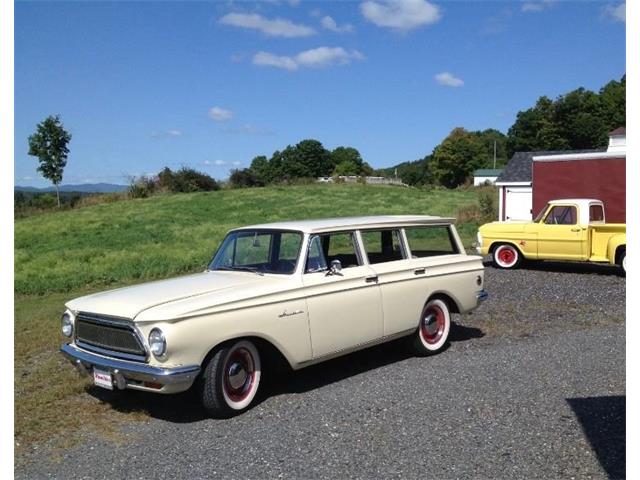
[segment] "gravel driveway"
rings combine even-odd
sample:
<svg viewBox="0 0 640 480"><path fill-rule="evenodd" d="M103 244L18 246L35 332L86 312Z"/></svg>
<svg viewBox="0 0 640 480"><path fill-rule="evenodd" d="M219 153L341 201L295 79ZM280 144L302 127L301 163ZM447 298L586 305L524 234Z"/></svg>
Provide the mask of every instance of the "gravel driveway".
<svg viewBox="0 0 640 480"><path fill-rule="evenodd" d="M122 437L114 442L88 432L84 443L54 455L49 452L29 453L16 470L16 478L340 478L520 478L623 477L625 462L625 280L609 267L544 264L514 271L486 270L486 287L492 297L473 314L457 318L450 349L430 358L410 357L398 341L298 371L267 388L256 407L241 416L225 421L207 419L192 394L161 397L132 392L114 398L97 389L92 394L109 400L115 409L145 409L151 418L148 422L137 422L123 428Z"/></svg>

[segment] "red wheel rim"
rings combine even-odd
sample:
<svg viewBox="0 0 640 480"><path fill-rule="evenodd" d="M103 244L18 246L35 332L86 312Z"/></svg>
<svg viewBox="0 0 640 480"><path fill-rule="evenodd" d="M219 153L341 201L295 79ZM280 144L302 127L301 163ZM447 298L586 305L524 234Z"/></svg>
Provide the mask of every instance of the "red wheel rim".
<svg viewBox="0 0 640 480"><path fill-rule="evenodd" d="M255 364L251 353L245 348L241 347L232 351L226 361L224 368L224 373L223 384L226 394L231 401L236 402L242 401L248 397L252 390L255 380Z"/></svg>
<svg viewBox="0 0 640 480"><path fill-rule="evenodd" d="M420 334L422 338L426 343L431 345L436 344L440 341L444 333L445 325L445 313L442 308L436 305L429 305L424 309L420 325Z"/></svg>
<svg viewBox="0 0 640 480"><path fill-rule="evenodd" d="M506 247L501 249L498 253L498 258L500 262L506 265L510 265L515 261L516 257L515 252L511 249Z"/></svg>

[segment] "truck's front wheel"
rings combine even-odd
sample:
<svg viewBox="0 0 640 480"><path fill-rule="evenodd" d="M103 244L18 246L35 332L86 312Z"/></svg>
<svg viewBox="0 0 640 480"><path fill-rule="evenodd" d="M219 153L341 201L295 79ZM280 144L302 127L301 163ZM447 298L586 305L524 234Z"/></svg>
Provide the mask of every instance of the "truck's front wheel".
<svg viewBox="0 0 640 480"><path fill-rule="evenodd" d="M517 267L521 262L522 256L518 249L512 245L508 244L501 244L494 249L493 254L493 263L496 267L506 269L512 269Z"/></svg>

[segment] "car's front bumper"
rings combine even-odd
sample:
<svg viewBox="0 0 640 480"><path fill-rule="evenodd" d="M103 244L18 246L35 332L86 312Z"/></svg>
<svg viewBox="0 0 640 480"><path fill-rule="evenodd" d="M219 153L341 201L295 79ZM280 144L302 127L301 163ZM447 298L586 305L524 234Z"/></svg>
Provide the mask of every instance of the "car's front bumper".
<svg viewBox="0 0 640 480"><path fill-rule="evenodd" d="M71 344L64 344L59 351L77 368L81 375L91 375L94 368L112 373L114 387L121 390L127 388L165 393L172 393L187 390L193 383L200 371L200 366L194 365L175 367L161 367L102 356L81 349Z"/></svg>

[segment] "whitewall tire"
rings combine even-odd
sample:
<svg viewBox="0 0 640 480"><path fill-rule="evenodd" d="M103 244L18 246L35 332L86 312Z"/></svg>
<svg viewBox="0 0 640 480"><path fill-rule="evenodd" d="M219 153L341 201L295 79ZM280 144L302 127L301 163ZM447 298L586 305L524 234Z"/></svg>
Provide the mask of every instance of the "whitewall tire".
<svg viewBox="0 0 640 480"><path fill-rule="evenodd" d="M205 367L202 380L202 401L205 408L213 417L224 418L237 414L249 408L258 391L261 375L261 363L259 353L253 342L246 340L240 340L235 342L231 342L217 349Z"/></svg>

